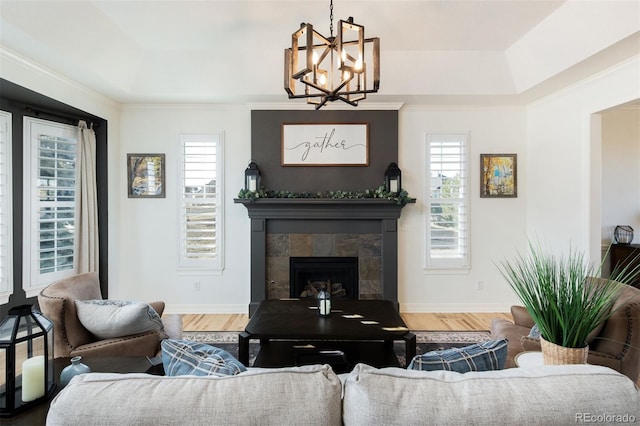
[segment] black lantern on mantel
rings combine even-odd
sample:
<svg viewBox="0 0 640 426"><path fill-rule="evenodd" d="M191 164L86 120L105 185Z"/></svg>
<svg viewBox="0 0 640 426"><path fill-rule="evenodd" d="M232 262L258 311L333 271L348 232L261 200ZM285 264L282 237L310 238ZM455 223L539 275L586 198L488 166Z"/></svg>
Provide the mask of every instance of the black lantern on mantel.
<svg viewBox="0 0 640 426"><path fill-rule="evenodd" d="M248 166L245 170L245 189L251 191L257 191L260 187L260 182L261 178L260 171L257 165L254 161L251 161Z"/></svg>
<svg viewBox="0 0 640 426"><path fill-rule="evenodd" d="M0 325L0 359L4 364L4 376L0 382L0 417L8 417L28 409L49 398L55 388L53 365L53 323L30 305L22 305L10 309L8 315Z"/></svg>
<svg viewBox="0 0 640 426"><path fill-rule="evenodd" d="M401 171L396 163L392 162L388 167L385 172L385 190L391 194L398 195L401 190Z"/></svg>

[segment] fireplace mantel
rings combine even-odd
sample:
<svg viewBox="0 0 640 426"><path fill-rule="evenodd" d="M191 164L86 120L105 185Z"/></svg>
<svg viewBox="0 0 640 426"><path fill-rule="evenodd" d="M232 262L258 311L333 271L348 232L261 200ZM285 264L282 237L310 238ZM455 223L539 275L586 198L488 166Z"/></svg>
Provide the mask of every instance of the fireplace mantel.
<svg viewBox="0 0 640 426"><path fill-rule="evenodd" d="M404 206L398 205L395 201L377 198L355 199L294 198L264 198L256 200L237 199L233 202L243 204L247 209L250 218L275 219L398 219Z"/></svg>
<svg viewBox="0 0 640 426"><path fill-rule="evenodd" d="M371 198L367 199L278 198L264 198L256 200L234 199L235 203L243 204L247 209L251 224L251 302L249 306L249 315L253 314L261 301L267 298L266 242L268 233L276 229L280 232L297 232L344 233L373 232L379 234L381 241L381 263L380 280L383 288L377 297L393 301L397 308L398 273L397 256L397 220L400 216L403 206L392 200Z"/></svg>

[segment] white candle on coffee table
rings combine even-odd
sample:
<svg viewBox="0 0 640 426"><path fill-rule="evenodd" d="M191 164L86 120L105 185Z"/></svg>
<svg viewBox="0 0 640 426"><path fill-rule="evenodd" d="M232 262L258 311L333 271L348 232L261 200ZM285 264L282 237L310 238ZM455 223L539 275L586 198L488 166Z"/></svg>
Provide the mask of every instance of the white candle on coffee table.
<svg viewBox="0 0 640 426"><path fill-rule="evenodd" d="M22 365L22 402L30 402L44 396L45 392L45 376L44 372L45 362L44 356L35 356L24 361Z"/></svg>

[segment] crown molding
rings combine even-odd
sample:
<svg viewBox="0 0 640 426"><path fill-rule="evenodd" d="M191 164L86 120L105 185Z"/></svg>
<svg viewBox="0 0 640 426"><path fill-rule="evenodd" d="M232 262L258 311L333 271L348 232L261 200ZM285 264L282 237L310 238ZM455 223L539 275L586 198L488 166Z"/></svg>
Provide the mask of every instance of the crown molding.
<svg viewBox="0 0 640 426"><path fill-rule="evenodd" d="M108 97L73 80L55 72L12 51L3 46L0 46L0 63L2 64L0 77L14 83L39 92L47 96L52 96L47 89L49 83L52 81L73 91L81 92L84 95L113 109L117 109L122 105ZM48 81L41 87L34 87L32 75L39 79Z"/></svg>

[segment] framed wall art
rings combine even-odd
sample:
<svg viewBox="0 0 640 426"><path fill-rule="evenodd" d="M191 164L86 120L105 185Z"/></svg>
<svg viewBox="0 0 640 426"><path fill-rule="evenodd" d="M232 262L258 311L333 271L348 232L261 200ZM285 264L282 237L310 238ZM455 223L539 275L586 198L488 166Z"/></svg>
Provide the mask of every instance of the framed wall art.
<svg viewBox="0 0 640 426"><path fill-rule="evenodd" d="M127 154L128 194L128 198L165 198L165 154Z"/></svg>
<svg viewBox="0 0 640 426"><path fill-rule="evenodd" d="M328 124L315 123L311 124L295 123L282 123L281 141L282 149L281 166L368 166L369 160L369 136L367 123L354 123Z"/></svg>
<svg viewBox="0 0 640 426"><path fill-rule="evenodd" d="M480 168L481 172L480 181L480 197L485 198L513 198L517 197L517 154L481 154L481 161Z"/></svg>

